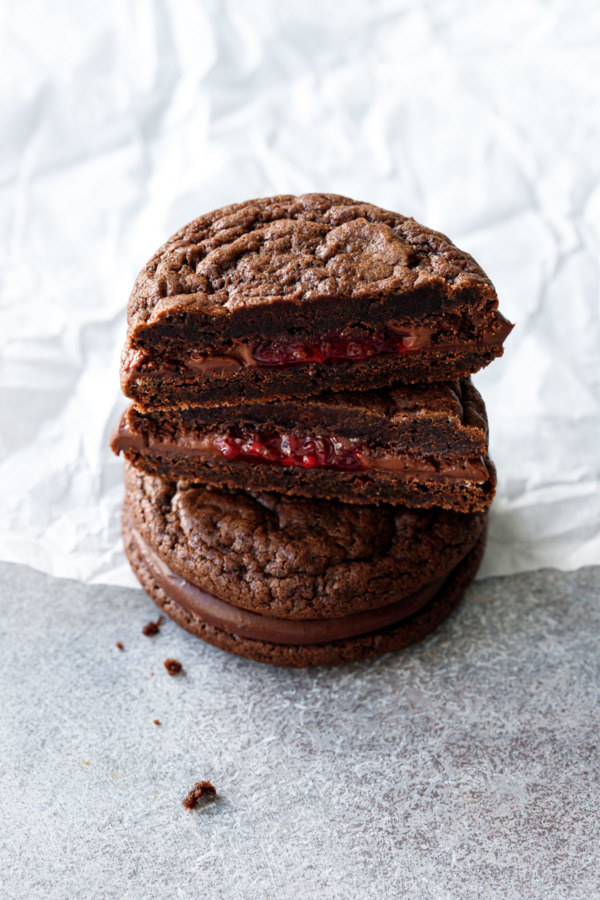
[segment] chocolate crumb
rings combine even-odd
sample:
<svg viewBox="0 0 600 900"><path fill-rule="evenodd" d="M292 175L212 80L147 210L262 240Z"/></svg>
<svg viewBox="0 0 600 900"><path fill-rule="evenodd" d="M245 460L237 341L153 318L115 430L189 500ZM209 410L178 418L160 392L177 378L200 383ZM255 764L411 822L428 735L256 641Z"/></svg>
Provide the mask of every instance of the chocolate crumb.
<svg viewBox="0 0 600 900"><path fill-rule="evenodd" d="M169 658L164 661L164 665L169 675L174 676L181 672L182 668L182 664L177 660Z"/></svg>
<svg viewBox="0 0 600 900"><path fill-rule="evenodd" d="M160 628L164 621L164 617L160 615L156 622L152 621L149 622L143 627L142 632L145 636L154 636L159 632Z"/></svg>
<svg viewBox="0 0 600 900"><path fill-rule="evenodd" d="M186 809L193 809L202 796L211 797L216 796L216 790L210 782L206 781L196 782L182 803Z"/></svg>
<svg viewBox="0 0 600 900"><path fill-rule="evenodd" d="M160 725L160 721L158 719L154 719L153 722L156 726Z"/></svg>
<svg viewBox="0 0 600 900"><path fill-rule="evenodd" d="M116 647L120 650L124 650L124 647L121 641L116 641Z"/></svg>

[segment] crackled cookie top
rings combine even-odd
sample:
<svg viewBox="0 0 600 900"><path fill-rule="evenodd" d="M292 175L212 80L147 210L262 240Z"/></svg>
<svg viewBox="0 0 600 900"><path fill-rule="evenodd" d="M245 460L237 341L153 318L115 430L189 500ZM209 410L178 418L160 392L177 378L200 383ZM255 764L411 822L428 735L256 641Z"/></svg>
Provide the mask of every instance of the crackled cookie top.
<svg viewBox="0 0 600 900"><path fill-rule="evenodd" d="M222 600L268 615L295 618L335 615L378 607L407 596L438 577L447 575L472 547L484 528L485 514L468 515L440 510L418 511L392 506L347 505L336 502L297 499L270 493L257 494L219 490L142 474L126 463L127 500L135 525L149 545L176 573Z"/></svg>
<svg viewBox="0 0 600 900"><path fill-rule="evenodd" d="M129 304L130 329L159 315L190 307L202 308L207 312L226 312L280 298L299 300L323 297L370 297L400 293L433 284L448 295L467 288L496 306L496 296L491 282L471 257L456 247L447 237L399 214L333 194L308 194L299 196L284 195L231 205L197 218L179 231L157 252L138 276Z"/></svg>

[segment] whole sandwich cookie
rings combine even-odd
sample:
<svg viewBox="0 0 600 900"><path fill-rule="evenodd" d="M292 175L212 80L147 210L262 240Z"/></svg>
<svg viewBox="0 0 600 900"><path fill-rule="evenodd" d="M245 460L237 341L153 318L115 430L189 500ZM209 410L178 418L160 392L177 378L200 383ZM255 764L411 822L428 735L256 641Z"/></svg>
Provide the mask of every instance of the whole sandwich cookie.
<svg viewBox="0 0 600 900"><path fill-rule="evenodd" d="M112 449L146 472L223 487L283 492L287 494L362 503L389 503L421 508L437 506L465 513L485 510L493 499L496 481L494 468L487 456L487 420L484 402L468 378L449 383L413 386L400 385L371 392L336 392L296 401L279 400L249 403L239 407L199 407L141 412L134 406L124 413L113 435Z"/></svg>
<svg viewBox="0 0 600 900"><path fill-rule="evenodd" d="M499 313L496 293L490 280L470 256L457 248L448 238L399 214L333 194L311 194L278 196L229 206L198 218L175 234L155 255L138 276L128 307L128 336L122 359L121 378L124 393L143 408L188 404L218 405L250 400L308 396L327 390L381 387L399 381L407 383L448 380L475 372L502 353L502 344L513 326Z"/></svg>
<svg viewBox="0 0 600 900"><path fill-rule="evenodd" d="M417 512L388 507L358 507L335 503L294 500L273 495L252 495L178 485L161 478L143 475L127 465L123 528L126 553L142 585L159 606L179 624L210 643L251 659L289 666L332 665L403 647L427 634L453 610L478 568L485 542L486 514L462 515L438 510Z"/></svg>

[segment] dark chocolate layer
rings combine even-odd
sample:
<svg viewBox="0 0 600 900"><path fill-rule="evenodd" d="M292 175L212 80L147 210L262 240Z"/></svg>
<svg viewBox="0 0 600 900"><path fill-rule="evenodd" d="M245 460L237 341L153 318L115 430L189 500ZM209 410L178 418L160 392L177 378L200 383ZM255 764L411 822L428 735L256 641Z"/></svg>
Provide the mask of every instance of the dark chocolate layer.
<svg viewBox="0 0 600 900"><path fill-rule="evenodd" d="M393 507L388 505L368 506L296 498L270 493L233 492L146 475L125 464L126 498L133 526L169 568L207 593L258 614L288 619L317 619L349 615L401 601L429 583L443 577L457 565L483 531L485 514L464 515L439 509L424 511Z"/></svg>
<svg viewBox="0 0 600 900"><path fill-rule="evenodd" d="M200 617L189 612L168 596L149 571L127 524L125 515L123 535L126 553L134 571L144 588L163 612L188 631L203 640L228 652L260 662L290 667L323 666L343 664L404 648L424 637L436 628L458 605L466 588L476 573L485 547L485 531L481 533L475 544L453 571L435 597L419 611L399 623L361 636L312 645L292 645L256 640L235 635L209 624Z"/></svg>
<svg viewBox="0 0 600 900"><path fill-rule="evenodd" d="M213 626L229 633L256 640L293 645L315 644L355 637L396 624L414 614L434 598L442 588L447 577L437 579L403 600L375 609L339 617L318 619L286 619L263 615L248 611L214 597L178 575L166 565L143 539L137 530L133 529L132 536L149 572L169 597L190 614Z"/></svg>

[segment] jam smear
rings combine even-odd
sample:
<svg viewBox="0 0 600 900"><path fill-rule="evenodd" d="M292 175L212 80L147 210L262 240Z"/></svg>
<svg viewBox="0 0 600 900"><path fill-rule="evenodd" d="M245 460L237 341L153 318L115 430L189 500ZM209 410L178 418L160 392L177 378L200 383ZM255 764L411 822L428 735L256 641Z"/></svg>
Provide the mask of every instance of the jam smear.
<svg viewBox="0 0 600 900"><path fill-rule="evenodd" d="M288 434L280 434L276 432L245 429L238 429L226 435L215 437L213 447L229 460L250 460L256 463L290 466L298 466L306 469L320 467L354 471L366 468L366 463L363 458L366 447L363 442L329 436L309 434L301 437Z"/></svg>
<svg viewBox="0 0 600 900"><path fill-rule="evenodd" d="M277 367L349 360L358 361L378 356L400 355L413 350L410 332L395 331L387 327L362 337L345 336L332 333L321 338L298 341L274 340L263 340L254 345L251 352L259 367Z"/></svg>

